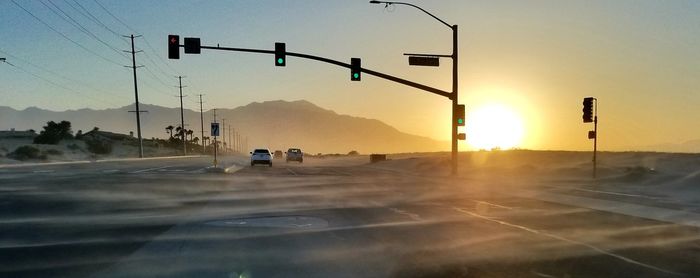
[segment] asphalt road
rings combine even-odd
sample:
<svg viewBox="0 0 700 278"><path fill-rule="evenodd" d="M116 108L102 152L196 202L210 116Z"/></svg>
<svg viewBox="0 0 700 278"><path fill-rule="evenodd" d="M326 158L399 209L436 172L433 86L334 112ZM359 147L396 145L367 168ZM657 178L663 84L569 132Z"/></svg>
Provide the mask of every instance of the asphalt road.
<svg viewBox="0 0 700 278"><path fill-rule="evenodd" d="M206 173L210 158L194 158L84 163L0 168L0 277L611 277L700 277L700 230L696 227L525 197L507 192L495 182L427 176L363 163L365 159L307 159L304 164L275 162L273 167L246 165L245 158L222 158L222 162L235 172L226 174ZM588 198L597 198L596 192L586 192Z"/></svg>

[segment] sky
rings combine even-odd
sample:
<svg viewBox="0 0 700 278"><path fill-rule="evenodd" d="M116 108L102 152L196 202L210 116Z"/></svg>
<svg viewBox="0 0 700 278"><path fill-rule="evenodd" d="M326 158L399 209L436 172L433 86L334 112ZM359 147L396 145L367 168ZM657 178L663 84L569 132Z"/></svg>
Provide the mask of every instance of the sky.
<svg viewBox="0 0 700 278"><path fill-rule="evenodd" d="M409 66L403 53L451 54L452 30L417 9L405 6L373 5L364 0L228 1L0 0L0 55L13 65L0 64L0 105L21 109L33 106L54 110L121 107L134 102L130 53L130 41L119 35L142 34L135 41L138 68L139 101L169 107L179 107L176 75L183 75L185 107L198 111L197 94L204 94L204 108L233 108L256 101L304 99L337 113L378 119L404 132L449 141L451 103L447 98L364 74L361 82L351 82L349 69L289 56L286 67L275 67L273 55L204 50L200 55L182 54L180 60L167 60L167 34L201 38L202 44L247 48L274 49L274 42L285 42L287 51L305 53L348 62L351 57L362 58L362 66L451 92L451 59L441 59L439 68ZM589 150L593 144L585 137L593 125L581 123L582 98L592 95L598 99L599 149L617 151L700 139L700 108L700 2L627 0L605 1L518 0L446 1L410 1L459 28L459 102L467 106L467 143L461 142L462 149L479 148L469 144L471 128L500 123L483 116L475 123L486 107L497 107L520 120L521 126L515 128L507 124L502 128L522 130L514 147L530 149ZM517 135L506 132L501 135L510 138Z"/></svg>

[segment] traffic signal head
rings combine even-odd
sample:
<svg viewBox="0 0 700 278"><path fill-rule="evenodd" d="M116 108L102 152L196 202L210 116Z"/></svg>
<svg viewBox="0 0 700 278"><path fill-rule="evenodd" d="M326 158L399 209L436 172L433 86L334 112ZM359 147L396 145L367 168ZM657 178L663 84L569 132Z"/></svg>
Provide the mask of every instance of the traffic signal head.
<svg viewBox="0 0 700 278"><path fill-rule="evenodd" d="M455 120L457 124L457 126L465 126L465 105L457 105L455 113Z"/></svg>
<svg viewBox="0 0 700 278"><path fill-rule="evenodd" d="M179 59L179 36L177 35L168 35L168 58L171 59Z"/></svg>
<svg viewBox="0 0 700 278"><path fill-rule="evenodd" d="M281 43L277 42L275 44L275 65L278 66L285 66L286 64L286 47L285 43Z"/></svg>
<svg viewBox="0 0 700 278"><path fill-rule="evenodd" d="M583 101L583 108L582 110L583 114L582 119L583 117L583 122L586 123L593 122L593 102L594 98L592 97L585 97Z"/></svg>
<svg viewBox="0 0 700 278"><path fill-rule="evenodd" d="M351 81L360 81L361 79L361 59L359 58L351 58Z"/></svg>

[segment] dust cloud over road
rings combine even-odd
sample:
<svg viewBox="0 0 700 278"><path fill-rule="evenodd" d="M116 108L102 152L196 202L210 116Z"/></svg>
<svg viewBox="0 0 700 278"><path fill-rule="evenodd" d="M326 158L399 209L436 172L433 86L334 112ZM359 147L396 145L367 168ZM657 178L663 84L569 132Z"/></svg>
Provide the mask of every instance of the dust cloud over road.
<svg viewBox="0 0 700 278"><path fill-rule="evenodd" d="M224 157L224 163L236 172L215 175L204 172L210 158L0 168L0 276L17 277L451 277L689 277L700 275L700 234L697 226L680 224L683 214L696 213L696 208L671 194L662 195L652 189L655 184L668 189L694 177L692 170L668 166L677 159L658 155L602 154L601 180L594 182L588 177L586 159L579 153L527 152L464 154L460 177L448 177L447 154L413 154L390 156L392 160L368 165L366 156L306 159L303 164L276 162L272 166L249 167L243 157ZM681 214L671 217L657 212L677 211ZM606 207L602 201L616 202L619 206ZM601 203L585 204L579 200L595 200ZM635 206L649 208L639 212Z"/></svg>

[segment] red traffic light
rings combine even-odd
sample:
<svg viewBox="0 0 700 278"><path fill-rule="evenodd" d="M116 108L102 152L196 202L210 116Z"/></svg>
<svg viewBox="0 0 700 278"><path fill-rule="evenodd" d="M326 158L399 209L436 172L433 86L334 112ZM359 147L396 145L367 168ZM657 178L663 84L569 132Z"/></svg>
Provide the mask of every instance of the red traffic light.
<svg viewBox="0 0 700 278"><path fill-rule="evenodd" d="M168 35L168 58L171 59L179 59L179 36L177 35Z"/></svg>

